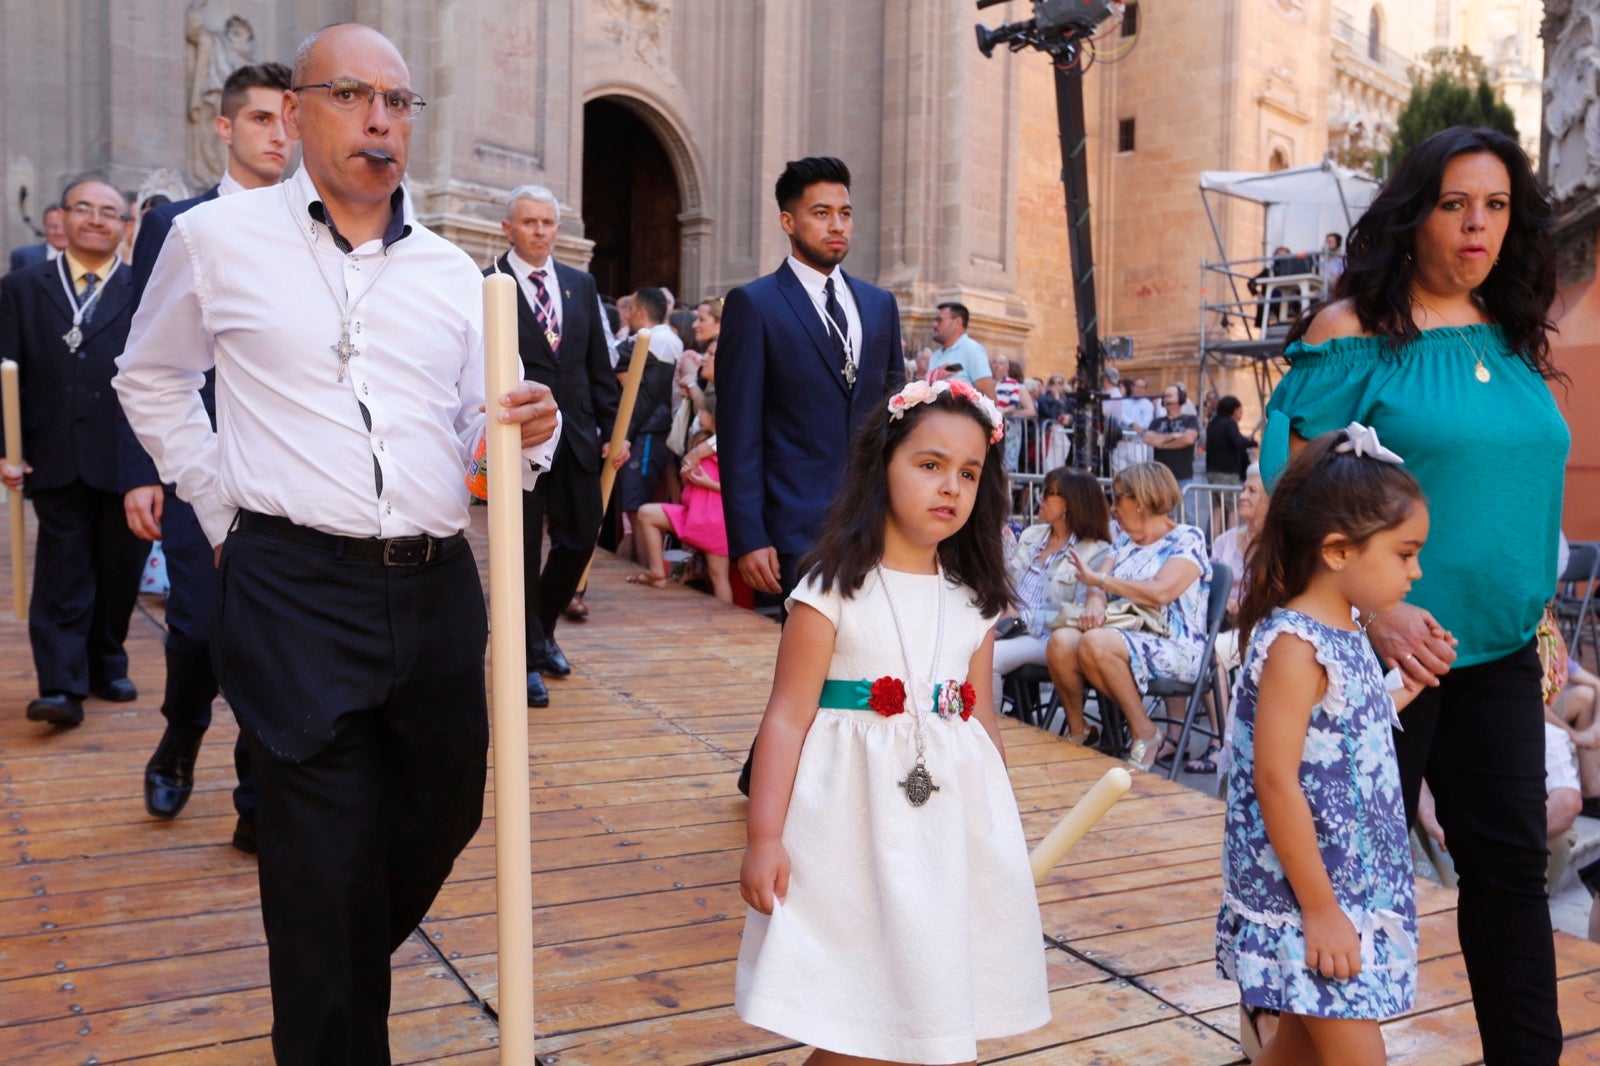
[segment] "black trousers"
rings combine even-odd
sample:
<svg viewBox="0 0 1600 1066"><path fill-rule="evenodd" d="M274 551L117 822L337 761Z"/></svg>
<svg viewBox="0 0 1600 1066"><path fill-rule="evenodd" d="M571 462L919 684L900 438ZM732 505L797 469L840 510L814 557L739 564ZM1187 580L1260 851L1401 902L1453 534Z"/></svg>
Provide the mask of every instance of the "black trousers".
<svg viewBox="0 0 1600 1066"><path fill-rule="evenodd" d="M272 1040L276 1061L284 1066L388 1066L389 957L425 916L455 859L480 825L485 784L488 732L483 663L488 619L472 553L463 541L424 565L390 567L236 530L225 541L211 644L218 677L248 734L258 783L259 876L274 1012Z"/></svg>
<svg viewBox="0 0 1600 1066"><path fill-rule="evenodd" d="M564 450L552 464L552 469L540 477L534 490L523 492L525 626L530 668L546 639L553 635L557 622L576 591L593 554L603 518L598 474L585 471ZM551 547L549 557L541 564L544 523L548 519Z"/></svg>
<svg viewBox="0 0 1600 1066"><path fill-rule="evenodd" d="M1426 776L1459 878L1458 929L1487 1066L1555 1066L1561 1057L1562 1035L1557 1009L1555 958L1545 879L1547 856L1545 805L1543 705L1540 693L1541 666L1533 643L1504 659L1448 672L1437 689L1425 689L1401 715L1403 731L1395 734L1408 820L1414 820L1421 781Z"/></svg>
<svg viewBox="0 0 1600 1066"><path fill-rule="evenodd" d="M202 732L210 726L213 702L219 690L210 655L211 614L217 580L217 567L214 552L191 506L177 496L170 487L164 490L161 533L170 586L166 602L166 688L161 710L168 723L176 729ZM255 798L248 743L242 732L235 743L234 760L239 783L233 794L235 810L244 818L254 818Z"/></svg>
<svg viewBox="0 0 1600 1066"><path fill-rule="evenodd" d="M124 647L149 545L129 531L120 494L95 490L80 480L59 488L30 491L38 523L34 580L29 607L29 634L40 694L63 693L82 698L93 688L127 676L128 661Z"/></svg>

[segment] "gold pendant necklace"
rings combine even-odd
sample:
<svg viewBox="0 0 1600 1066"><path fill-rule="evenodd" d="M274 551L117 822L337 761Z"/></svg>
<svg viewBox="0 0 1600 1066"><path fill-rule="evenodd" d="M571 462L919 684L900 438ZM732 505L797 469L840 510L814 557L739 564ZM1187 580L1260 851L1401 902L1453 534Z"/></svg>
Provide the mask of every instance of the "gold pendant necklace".
<svg viewBox="0 0 1600 1066"><path fill-rule="evenodd" d="M1475 361L1474 376L1481 383L1489 383L1492 376L1490 370L1485 366L1482 355L1463 327L1456 327L1457 334L1466 344L1474 356Z"/></svg>

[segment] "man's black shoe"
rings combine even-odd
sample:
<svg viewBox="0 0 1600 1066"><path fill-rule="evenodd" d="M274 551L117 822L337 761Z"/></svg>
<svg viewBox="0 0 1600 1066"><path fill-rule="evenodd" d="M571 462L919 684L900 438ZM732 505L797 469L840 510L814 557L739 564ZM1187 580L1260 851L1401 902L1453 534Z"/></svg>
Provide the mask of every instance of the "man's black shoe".
<svg viewBox="0 0 1600 1066"><path fill-rule="evenodd" d="M97 698L111 702L131 702L137 699L138 695L137 687L125 677L109 680L99 686L91 687L91 693Z"/></svg>
<svg viewBox="0 0 1600 1066"><path fill-rule="evenodd" d="M527 674L527 702L529 707L542 708L549 706L549 697L547 688L543 679L537 669Z"/></svg>
<svg viewBox="0 0 1600 1066"><path fill-rule="evenodd" d="M145 769L144 780L144 795L147 812L154 817L171 820L179 814L192 794L194 782L194 768L204 733L191 730L175 730L169 725Z"/></svg>
<svg viewBox="0 0 1600 1066"><path fill-rule="evenodd" d="M258 854L257 826L253 818L247 818L240 816L237 820L231 843L235 849L245 854L254 855Z"/></svg>
<svg viewBox="0 0 1600 1066"><path fill-rule="evenodd" d="M46 722L59 727L72 727L81 724L84 716L82 700L66 694L54 693L38 697L27 705L25 713L27 718L32 721Z"/></svg>
<svg viewBox="0 0 1600 1066"><path fill-rule="evenodd" d="M548 638L544 643L536 668L542 673L555 678L564 678L569 676L571 672L571 665L553 638Z"/></svg>

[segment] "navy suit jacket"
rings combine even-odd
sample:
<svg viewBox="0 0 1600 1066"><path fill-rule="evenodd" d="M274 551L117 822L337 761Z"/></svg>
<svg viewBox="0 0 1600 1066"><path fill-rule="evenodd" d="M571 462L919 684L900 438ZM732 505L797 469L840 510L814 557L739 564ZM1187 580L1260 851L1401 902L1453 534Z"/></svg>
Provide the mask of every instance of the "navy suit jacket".
<svg viewBox="0 0 1600 1066"><path fill-rule="evenodd" d="M812 546L826 510L839 488L854 432L867 414L901 384L904 374L900 319L893 295L841 272L855 301L862 326L856 385L848 387L818 311L786 261L777 271L730 292L726 297L716 359L718 453L725 515L732 559L771 546L781 554L801 554Z"/></svg>
<svg viewBox="0 0 1600 1066"><path fill-rule="evenodd" d="M10 252L9 270L14 271L48 260L48 243L42 242L37 244L18 247Z"/></svg>
<svg viewBox="0 0 1600 1066"><path fill-rule="evenodd" d="M189 209L219 197L218 188L214 186L202 194L186 200L164 204L149 211L141 219L132 254L133 310L137 310L159 254L175 218ZM138 441L119 405L116 416L117 428L118 488L122 493L141 486L158 484L160 479L153 462ZM200 390L208 414L215 426L214 371L207 371L204 387Z"/></svg>
<svg viewBox="0 0 1600 1066"><path fill-rule="evenodd" d="M118 268L104 284L91 319L82 328L84 339L74 357L62 337L71 327L73 309L61 282L66 266L65 258L36 264L0 277L0 356L18 361L24 457L33 470L25 479L26 490L60 488L80 479L93 489L116 493L116 422L120 409L110 382L116 370L114 360L122 353L131 323L133 282L127 267Z"/></svg>
<svg viewBox="0 0 1600 1066"><path fill-rule="evenodd" d="M590 274L550 259L560 291L562 306L559 353L552 350L519 283L517 287L518 347L525 379L549 386L562 416L562 434L552 463L568 455L586 473L599 474L601 447L610 437L620 400L620 385L612 367L604 329L599 321L600 309L595 281ZM502 255L484 274L503 273L514 278L507 255Z"/></svg>

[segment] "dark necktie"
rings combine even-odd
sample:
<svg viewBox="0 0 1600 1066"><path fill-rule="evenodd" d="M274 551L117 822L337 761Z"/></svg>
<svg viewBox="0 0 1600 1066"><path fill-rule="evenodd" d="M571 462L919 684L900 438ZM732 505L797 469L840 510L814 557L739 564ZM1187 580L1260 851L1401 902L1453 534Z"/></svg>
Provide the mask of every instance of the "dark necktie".
<svg viewBox="0 0 1600 1066"><path fill-rule="evenodd" d="M553 352L559 347L560 333L553 305L544 281L544 270L537 269L530 272L529 278L534 290L534 309L536 317L548 340Z"/></svg>
<svg viewBox="0 0 1600 1066"><path fill-rule="evenodd" d="M826 279L824 288L825 296L825 309L835 328L831 333L842 374L849 379L848 323L840 303L837 298L834 286L834 278L831 276Z"/></svg>
<svg viewBox="0 0 1600 1066"><path fill-rule="evenodd" d="M94 304L90 302L93 298L99 281L97 274L91 271L83 274L83 282L84 286L79 298L79 306L85 308L82 320L86 326L91 320L94 312Z"/></svg>

